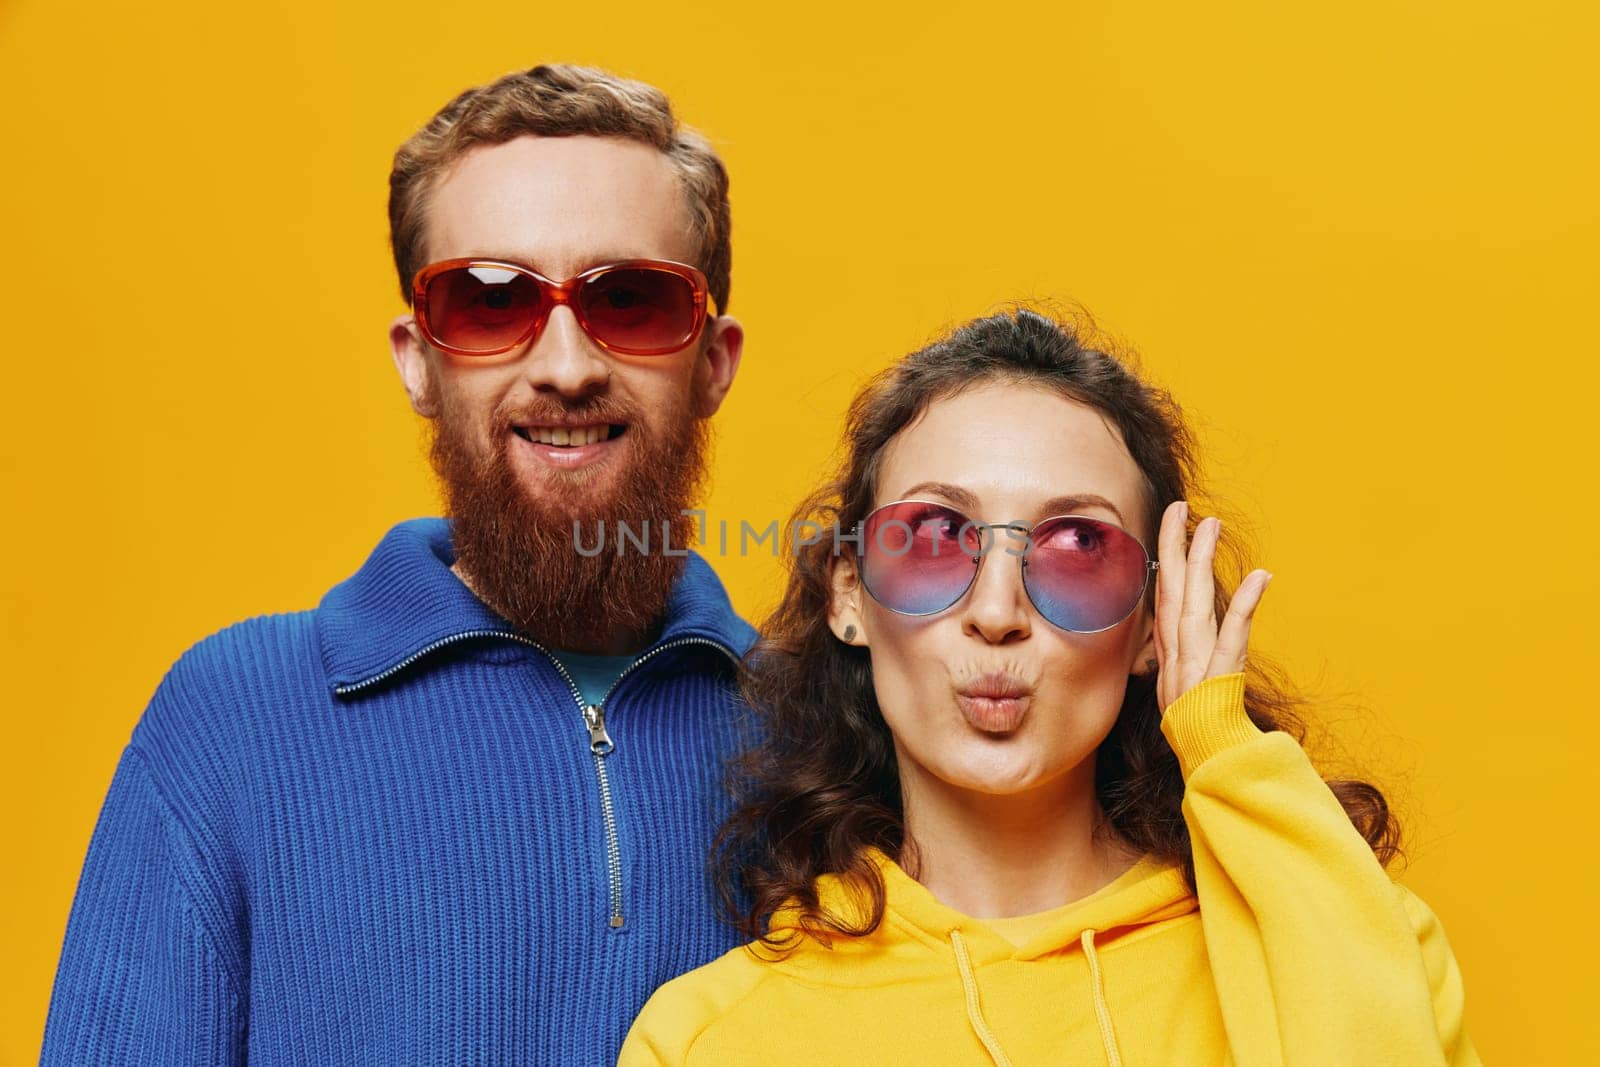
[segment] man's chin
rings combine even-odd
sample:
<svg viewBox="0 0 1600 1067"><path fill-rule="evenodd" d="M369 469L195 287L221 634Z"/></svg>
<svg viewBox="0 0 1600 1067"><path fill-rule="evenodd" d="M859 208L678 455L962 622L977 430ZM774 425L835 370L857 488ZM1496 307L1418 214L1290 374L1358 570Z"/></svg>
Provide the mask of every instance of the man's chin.
<svg viewBox="0 0 1600 1067"><path fill-rule="evenodd" d="M523 520L551 530L572 531L575 525L582 529L585 537L589 538L596 523L605 521L608 528L621 509L618 497L621 489L608 477L600 485L592 481L577 482L557 477L531 486L524 480L519 480L520 514Z"/></svg>
<svg viewBox="0 0 1600 1067"><path fill-rule="evenodd" d="M658 623L681 567L690 529L679 518L697 494L709 432L704 423L686 417L679 423L666 423L669 433L651 434L635 421L624 435L580 447L592 453L567 460L554 445L540 445L510 431L490 455L475 455L455 426L444 423L435 437L432 458L444 486L458 563L482 600L535 640L576 651L605 649L629 636L642 642ZM634 532L626 552L617 546L623 524ZM664 541L663 520L670 521L671 551ZM648 549L635 540L648 537Z"/></svg>

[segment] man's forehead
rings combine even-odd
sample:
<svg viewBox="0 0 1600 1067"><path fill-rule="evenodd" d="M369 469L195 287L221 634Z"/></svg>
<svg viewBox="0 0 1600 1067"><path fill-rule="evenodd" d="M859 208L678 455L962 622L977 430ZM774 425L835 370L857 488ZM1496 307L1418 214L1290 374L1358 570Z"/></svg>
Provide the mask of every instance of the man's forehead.
<svg viewBox="0 0 1600 1067"><path fill-rule="evenodd" d="M620 139L581 136L555 138L529 137L474 149L457 162L435 188L427 208L427 244L429 260L475 256L523 261L553 276L571 274L597 262L629 258L690 259L696 250L683 188L668 157L648 144Z"/></svg>

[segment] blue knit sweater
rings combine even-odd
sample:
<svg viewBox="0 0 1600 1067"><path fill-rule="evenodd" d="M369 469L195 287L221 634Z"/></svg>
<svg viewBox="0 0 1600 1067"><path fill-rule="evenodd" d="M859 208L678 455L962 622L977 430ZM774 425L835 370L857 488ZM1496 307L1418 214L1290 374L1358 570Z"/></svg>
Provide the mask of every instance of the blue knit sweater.
<svg viewBox="0 0 1600 1067"><path fill-rule="evenodd" d="M452 574L448 524L421 518L394 527L355 576L332 589L315 611L259 617L225 629L186 651L161 683L122 756L88 851L54 988L42 1055L44 1064L612 1064L631 1020L657 985L714 958L741 940L715 919L705 861L711 835L724 812L720 773L743 724L730 672L754 638L705 560L691 554L673 593L663 634L618 680L600 710L586 708L555 662L484 605Z"/></svg>

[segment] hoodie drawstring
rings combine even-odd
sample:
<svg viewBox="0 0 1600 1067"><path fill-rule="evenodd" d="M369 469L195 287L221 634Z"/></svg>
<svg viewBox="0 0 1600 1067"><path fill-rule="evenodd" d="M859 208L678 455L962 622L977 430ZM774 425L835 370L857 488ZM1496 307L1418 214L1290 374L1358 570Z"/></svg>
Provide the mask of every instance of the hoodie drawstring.
<svg viewBox="0 0 1600 1067"><path fill-rule="evenodd" d="M948 933L955 952L958 967L965 992L966 1008L969 1021L982 1044L988 1052L996 1067L1011 1067L1010 1061L982 1015L977 986L964 938L958 929Z"/></svg>
<svg viewBox="0 0 1600 1067"><path fill-rule="evenodd" d="M977 984L964 937L959 930L951 930L949 934L964 990L967 1014L972 1028L997 1067L1010 1067L1010 1061L982 1014ZM1095 946L1095 929L1085 929L1079 939L1089 967L1093 1005L1109 1067L1122 1067L1122 1061L1105 995L1103 978Z"/></svg>
<svg viewBox="0 0 1600 1067"><path fill-rule="evenodd" d="M1094 938L1097 931L1087 928L1082 934L1080 941L1089 966L1094 1008L1100 1031L1109 1067L1121 1067L1122 1063L1112 1024L1110 1013L1106 1003L1103 980L1095 948Z"/></svg>

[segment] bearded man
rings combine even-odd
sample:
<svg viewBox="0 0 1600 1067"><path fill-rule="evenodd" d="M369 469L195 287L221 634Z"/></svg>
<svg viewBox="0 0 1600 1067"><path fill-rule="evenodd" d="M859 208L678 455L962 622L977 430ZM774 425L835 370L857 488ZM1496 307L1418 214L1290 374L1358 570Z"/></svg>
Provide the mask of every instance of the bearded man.
<svg viewBox="0 0 1600 1067"><path fill-rule="evenodd" d="M131 735L89 848L56 979L43 1052L44 1063L611 1064L633 1017L656 986L727 951L738 936L717 922L705 863L722 810L719 776L740 724L732 668L754 639L704 559L686 551L709 427L739 368L743 331L726 313L731 259L726 169L704 138L680 126L660 91L595 70L543 65L461 93L395 154L389 206L395 261L408 310L389 329L394 359L413 408L429 422L449 519L415 519L392 528L362 567L310 611L249 619L197 643L172 667ZM577 551L579 535L590 544L604 524L605 549Z"/></svg>

